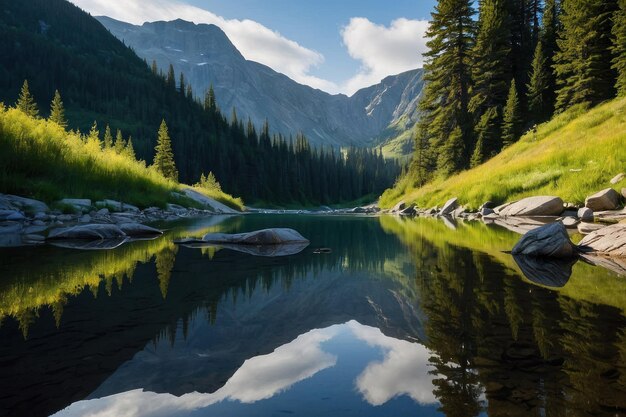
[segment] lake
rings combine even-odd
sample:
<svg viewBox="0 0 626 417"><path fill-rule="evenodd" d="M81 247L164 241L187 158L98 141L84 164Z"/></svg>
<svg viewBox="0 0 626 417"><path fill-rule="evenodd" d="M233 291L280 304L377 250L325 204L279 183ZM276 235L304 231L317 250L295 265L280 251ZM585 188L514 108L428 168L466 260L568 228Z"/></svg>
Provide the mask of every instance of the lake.
<svg viewBox="0 0 626 417"><path fill-rule="evenodd" d="M169 229L161 239L131 242L112 250L86 251L49 246L0 250L0 415L7 416L444 416L626 416L626 277L579 261L525 276L516 260L506 253L520 237L513 232L480 223L447 224L437 219L416 218L295 215L252 215L210 218L160 225ZM174 245L175 238L199 237L208 232L244 232L269 227L291 227L312 242L298 254L271 258L216 247L194 248Z"/></svg>

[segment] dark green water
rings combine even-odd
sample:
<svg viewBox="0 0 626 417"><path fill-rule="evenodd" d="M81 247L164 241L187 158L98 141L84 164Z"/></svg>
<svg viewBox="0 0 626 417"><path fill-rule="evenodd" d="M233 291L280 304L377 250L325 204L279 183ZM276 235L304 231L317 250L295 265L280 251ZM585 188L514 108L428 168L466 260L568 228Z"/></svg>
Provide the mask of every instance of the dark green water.
<svg viewBox="0 0 626 417"><path fill-rule="evenodd" d="M559 289L537 285L522 276L514 260L504 253L519 237L509 232L480 224L458 225L455 231L435 219L401 220L387 217L249 216L195 221L179 224L160 239L130 243L110 251L81 251L50 247L0 250L0 415L23 416L444 416L626 416L626 277L579 262L557 280ZM228 250L180 248L171 242L176 238L214 231L239 232L269 227L292 227L311 240L311 245L298 254L282 257L260 257ZM331 248L331 253L313 253L319 247Z"/></svg>

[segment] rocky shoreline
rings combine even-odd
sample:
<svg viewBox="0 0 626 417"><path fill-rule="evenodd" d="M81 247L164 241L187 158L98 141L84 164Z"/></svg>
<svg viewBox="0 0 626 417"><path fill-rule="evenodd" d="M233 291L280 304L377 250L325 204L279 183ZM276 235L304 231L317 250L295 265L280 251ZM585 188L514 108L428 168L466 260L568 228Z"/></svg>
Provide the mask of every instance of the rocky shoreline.
<svg viewBox="0 0 626 417"><path fill-rule="evenodd" d="M174 221L186 218L194 218L222 214L236 214L241 213L190 189L186 189L178 196L192 199L200 208L190 208L175 204L167 204L165 208L151 207L141 210L135 206L120 201L110 200L92 201L88 199L63 199L55 202L52 209L44 202L19 196L0 194L0 247L12 247L36 245L54 241L69 240L110 240L129 238L141 238L151 235L159 235L161 231L145 225L161 221Z"/></svg>

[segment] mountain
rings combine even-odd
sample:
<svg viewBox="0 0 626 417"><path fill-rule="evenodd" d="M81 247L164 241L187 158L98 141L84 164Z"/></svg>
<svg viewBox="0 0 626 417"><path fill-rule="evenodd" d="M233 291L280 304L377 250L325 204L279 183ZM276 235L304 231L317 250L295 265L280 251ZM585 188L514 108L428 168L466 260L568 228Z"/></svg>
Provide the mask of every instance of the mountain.
<svg viewBox="0 0 626 417"><path fill-rule="evenodd" d="M261 125L266 118L272 129L286 135L303 132L313 144L320 144L340 146L374 146L399 134L398 130L410 129L416 120L415 106L423 87L422 70L418 69L387 77L378 84L358 91L351 97L342 94L334 95L300 84L262 64L245 59L220 28L214 25L196 24L181 20L153 22L137 26L105 17L96 18L115 36L133 49L138 55L149 62L156 61L158 67L164 71L172 64L177 74L182 72L198 97L202 97L212 82L219 105L227 115L234 107L240 117L250 117L256 125Z"/></svg>

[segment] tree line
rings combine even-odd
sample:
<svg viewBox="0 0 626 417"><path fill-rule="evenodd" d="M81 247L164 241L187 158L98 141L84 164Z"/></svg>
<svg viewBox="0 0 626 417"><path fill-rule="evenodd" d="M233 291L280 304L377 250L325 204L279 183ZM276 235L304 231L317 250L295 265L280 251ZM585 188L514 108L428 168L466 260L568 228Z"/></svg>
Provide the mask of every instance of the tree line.
<svg viewBox="0 0 626 417"><path fill-rule="evenodd" d="M424 68L426 84L424 96L419 105L421 118L416 129L416 147L409 173L419 187L437 175L446 176L482 163L519 139L523 133L548 120L555 114L577 105L592 106L626 93L626 2L622 0L480 0L476 11L473 0L438 0L427 33L429 39Z"/></svg>
<svg viewBox="0 0 626 417"><path fill-rule="evenodd" d="M302 134L292 138L269 134L269 128L250 126L234 112L228 119L217 106L212 91L194 95L182 74L175 75L172 70L161 76L93 18L72 4L62 0L32 0L27 2L8 2L0 17L0 54L7 59L0 60L0 100L13 103L18 97L23 80L28 79L30 88L40 108L47 107L53 91L58 90L63 97L68 128L89 131L95 122L100 126L110 125L112 132L120 130L128 143L132 139L133 150L139 159L153 162L160 124L165 119L171 141L171 151L179 180L186 183L197 183L203 174L212 173L226 192L243 197L248 202L263 201L267 202L325 204L353 200L368 194L377 194L392 185L400 169L396 162L383 160L379 150L312 148Z"/></svg>

